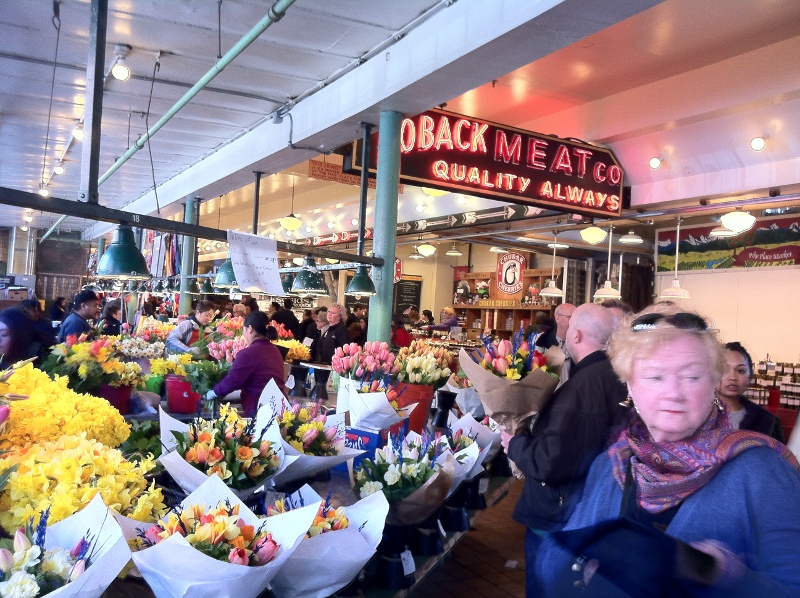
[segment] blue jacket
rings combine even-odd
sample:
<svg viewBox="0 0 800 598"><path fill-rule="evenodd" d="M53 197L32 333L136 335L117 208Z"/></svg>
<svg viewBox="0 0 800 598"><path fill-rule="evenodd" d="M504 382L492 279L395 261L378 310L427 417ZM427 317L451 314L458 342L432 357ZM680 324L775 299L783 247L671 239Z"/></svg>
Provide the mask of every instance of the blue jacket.
<svg viewBox="0 0 800 598"><path fill-rule="evenodd" d="M666 534L688 543L709 539L719 541L743 560L746 568L741 576L735 579L723 578L718 586L712 587L686 582L685 596L722 597L739 596L743 597L762 596L776 598L800 596L800 473L772 449L758 447L747 450L725 464L708 483L685 500L666 529ZM603 453L594 462L587 478L584 495L564 529L577 529L618 517L623 494L611 471L611 463L607 453ZM575 557L549 537L543 543L537 555L536 573L550 596L569 596L576 573L569 573ZM628 596L597 573L590 583L591 595L609 597ZM648 554L628 554L628 565L635 571L637 558L648 559Z"/></svg>
<svg viewBox="0 0 800 598"><path fill-rule="evenodd" d="M92 328L86 320L75 312L71 312L64 320L61 324L57 338L57 343L62 343L66 341L67 336L72 335L80 336L82 334L87 333L91 337Z"/></svg>

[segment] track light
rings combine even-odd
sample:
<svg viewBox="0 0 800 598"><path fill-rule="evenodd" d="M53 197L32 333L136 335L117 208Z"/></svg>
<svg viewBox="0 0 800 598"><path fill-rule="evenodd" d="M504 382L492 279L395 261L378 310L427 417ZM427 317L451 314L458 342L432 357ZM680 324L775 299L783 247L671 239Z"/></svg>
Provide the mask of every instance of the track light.
<svg viewBox="0 0 800 598"><path fill-rule="evenodd" d="M42 182L41 184L40 182L38 193L43 197L48 197L49 195L49 191L47 187L46 183Z"/></svg>
<svg viewBox="0 0 800 598"><path fill-rule="evenodd" d="M129 54L131 50L131 46L124 44L116 44L114 50L115 57L115 62L111 69L111 73L114 78L121 81L124 81L129 79L131 75L131 69L125 64L125 59Z"/></svg>
<svg viewBox="0 0 800 598"><path fill-rule="evenodd" d="M83 124L79 121L72 132L73 137L78 141L82 141L85 137L85 133L83 128Z"/></svg>

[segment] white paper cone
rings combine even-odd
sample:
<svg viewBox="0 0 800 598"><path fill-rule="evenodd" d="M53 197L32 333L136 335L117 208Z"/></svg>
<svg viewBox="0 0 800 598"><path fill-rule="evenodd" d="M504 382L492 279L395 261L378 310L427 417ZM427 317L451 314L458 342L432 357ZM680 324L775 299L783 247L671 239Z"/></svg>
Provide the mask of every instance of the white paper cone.
<svg viewBox="0 0 800 598"><path fill-rule="evenodd" d="M418 404L414 403L407 407L402 408L402 414L398 413L392 406L384 392L366 393L359 393L351 386L349 393L349 403L351 426L374 431L379 431L387 428L407 418Z"/></svg>

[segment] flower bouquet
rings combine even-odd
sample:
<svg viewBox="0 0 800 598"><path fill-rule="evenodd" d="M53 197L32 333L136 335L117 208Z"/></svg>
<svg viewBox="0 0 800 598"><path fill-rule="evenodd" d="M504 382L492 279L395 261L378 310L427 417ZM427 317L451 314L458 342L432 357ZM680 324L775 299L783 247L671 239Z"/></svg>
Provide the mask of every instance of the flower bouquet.
<svg viewBox="0 0 800 598"><path fill-rule="evenodd" d="M149 316L140 320L135 332L133 336L152 343L158 341L165 342L168 335L175 327L175 325L159 321Z"/></svg>
<svg viewBox="0 0 800 598"><path fill-rule="evenodd" d="M48 526L49 514L47 510L43 511L35 524L31 521L16 531L13 541L13 552L5 547L0 550L0 596L19 598L50 595L64 597L99 598L130 559L130 552L120 528L98 495L82 510L61 522Z"/></svg>
<svg viewBox="0 0 800 598"><path fill-rule="evenodd" d="M374 461L367 458L355 472L356 492L363 498L382 491L390 505L387 523L394 525L415 525L430 517L443 503L447 496L451 485L455 468L455 461L452 455L446 455L442 461L438 460L443 445L428 435L422 436L410 431L407 435L390 436L387 446L376 450Z"/></svg>
<svg viewBox="0 0 800 598"><path fill-rule="evenodd" d="M126 357L132 359L156 359L164 356L165 350L165 343L162 341L155 341L151 342L139 337L122 337L118 343L119 352Z"/></svg>
<svg viewBox="0 0 800 598"><path fill-rule="evenodd" d="M208 350L211 357L221 362L232 364L237 353L241 350L248 346L245 337L243 335L222 339L218 341L212 341L208 343Z"/></svg>
<svg viewBox="0 0 800 598"><path fill-rule="evenodd" d="M297 405L290 405L272 379L265 388L259 400L259 416L264 409L264 417L272 417L275 413L280 432L284 451L287 456L287 465L272 480L276 486L287 484L295 480L309 477L346 461L365 452L346 447L344 441L344 414L329 416L324 413L319 404Z"/></svg>
<svg viewBox="0 0 800 598"><path fill-rule="evenodd" d="M472 468L465 479L469 480L480 474L483 470L483 463L489 460L502 448L500 443L501 437L499 428L495 422L489 418L485 418L486 423L478 422L472 415L467 414L457 419L451 414L448 429L456 430L474 440L480 451L479 455ZM495 430L491 429L494 423Z"/></svg>
<svg viewBox="0 0 800 598"><path fill-rule="evenodd" d="M442 447L435 449L432 445L429 449L432 459L435 452L436 464L443 465L448 456L452 456L454 463L454 470L451 484L446 498L452 496L462 482L470 476L480 456L480 447L469 434L460 428L448 428L445 434L437 435L433 441L440 443ZM482 468L475 473L480 473Z"/></svg>
<svg viewBox="0 0 800 598"><path fill-rule="evenodd" d="M286 328L285 328L284 324L272 320L269 325L275 328L279 340L289 340L294 338L292 331Z"/></svg>
<svg viewBox="0 0 800 598"><path fill-rule="evenodd" d="M215 420L196 419L188 424L178 421L160 410L160 431L162 444L168 452L160 457L159 461L185 492L191 492L204 483L208 477L217 476L241 499L245 500L260 490L284 465L284 451L277 425L268 416L267 410L259 410L256 419L241 419L229 404L223 404L220 409L220 417Z"/></svg>
<svg viewBox="0 0 800 598"><path fill-rule="evenodd" d="M311 357L310 348L298 341L293 339L279 339L271 342L278 347L285 347L287 351L285 358L286 362L303 361L308 361Z"/></svg>
<svg viewBox="0 0 800 598"><path fill-rule="evenodd" d="M521 331L514 335L513 343L501 341L495 346L487 338L483 338L485 352L476 360L462 347L458 362L477 390L486 414L493 417L512 436L520 427L524 425L547 404L558 383L558 377L554 372L559 370L565 356L558 347L552 347L543 355L529 349L531 342L524 340Z"/></svg>
<svg viewBox="0 0 800 598"><path fill-rule="evenodd" d="M388 396L394 389L399 368L395 361L395 356L390 350L389 345L385 342L366 342L363 347L355 343L351 343L336 349L332 358L332 370L340 376L337 400L337 413L343 413L350 410L350 397L351 389L357 393L364 392L377 392L379 387L387 396L387 400L377 401L376 408L382 408L387 404L396 399L396 396ZM384 409L386 414L391 415L388 410ZM351 421L353 426L358 424ZM374 398L369 402L375 402Z"/></svg>
<svg viewBox="0 0 800 598"><path fill-rule="evenodd" d="M467 377L461 367L458 372L451 375L446 384L446 389L456 394L456 404L462 413L468 413L478 418L483 418L484 414L484 409L476 390L474 386Z"/></svg>
<svg viewBox="0 0 800 598"><path fill-rule="evenodd" d="M216 322L214 328L213 335L228 338L234 338L242 335L244 326L244 318L239 316L234 316L232 317L224 317Z"/></svg>
<svg viewBox="0 0 800 598"><path fill-rule="evenodd" d="M410 346L401 348L396 359L398 367L398 381L410 384L430 385L435 389L444 385L451 374L449 367L452 360L448 351L442 347L434 347L422 340L414 340Z"/></svg>
<svg viewBox="0 0 800 598"><path fill-rule="evenodd" d="M142 370L138 364L124 361L118 349L118 340L114 337L104 337L91 342L68 342L56 345L52 349L50 354L42 365L42 369L54 378L58 375L67 377L69 388L81 393L95 393L105 384L114 387L128 386L135 387L142 381Z"/></svg>
<svg viewBox="0 0 800 598"><path fill-rule="evenodd" d="M301 541L314 520L318 508L316 504L262 520L246 507L217 476L212 476L183 500L177 513L155 525L144 525L126 521L121 522L125 537L139 549L133 552L133 562L157 596L208 596L254 598L264 590Z"/></svg>
<svg viewBox="0 0 800 598"><path fill-rule="evenodd" d="M278 513L308 504L320 504L314 521L305 538L287 560L272 582L273 593L279 598L323 598L334 594L353 580L374 554L381 538L389 508L388 502L382 493L375 493L350 506L333 508L330 502L330 494L324 501L306 484L296 493L278 501L274 507L269 507L269 512ZM329 563L336 563L334 568Z"/></svg>

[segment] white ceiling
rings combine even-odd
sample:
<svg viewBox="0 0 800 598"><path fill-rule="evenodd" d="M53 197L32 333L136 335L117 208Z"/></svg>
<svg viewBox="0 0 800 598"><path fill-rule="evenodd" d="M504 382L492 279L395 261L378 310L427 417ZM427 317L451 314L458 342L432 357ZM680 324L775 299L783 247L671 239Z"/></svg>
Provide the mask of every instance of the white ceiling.
<svg viewBox="0 0 800 598"><path fill-rule="evenodd" d="M277 231L276 219L290 212L294 182L294 210L321 233L332 220L340 230L352 230L350 219L357 215L358 188L307 178L307 159L339 160L302 147L332 150L359 137L358 121L378 122L381 109L394 109L411 115L445 102L449 110L563 137L575 137L612 148L625 169L635 207L692 204L702 200L761 197L777 186L783 195L796 192L800 177L800 7L798 0L562 0L445 0L382 0L297 0L283 19L269 29L151 139L152 169L147 146L137 153L100 187L101 204L143 213L154 213L153 172L163 215L179 214L181 200L190 194L203 197L201 224L249 230L252 220L253 170L263 170L259 231ZM90 2L74 0L61 1L61 33L49 136L47 126L55 37L50 0L2 0L0 14L0 186L35 191L44 175L53 196L77 200L80 180L80 143L69 143L71 128L82 116ZM107 63L110 69L115 42L134 47L127 60L135 76L125 83L110 78L105 88L100 165L101 174L143 133L156 55L162 52L150 107L150 127L215 63L218 51L217 0L109 0ZM222 54L263 17L268 4L260 0L222 0ZM428 201L425 217L487 207L485 201L470 197L466 207L449 196ZM399 221L418 219L414 207L425 195L407 186L400 200ZM110 228L70 218L62 225L93 238ZM0 222L21 225L21 210L0 205ZM281 105L290 105L292 118L275 125L269 116ZM766 150L756 153L747 145L755 135L768 135ZM66 175L51 177L52 168L68 146L65 157ZM46 228L57 216L36 213L33 225ZM652 155L665 159L657 172L646 165Z"/></svg>

